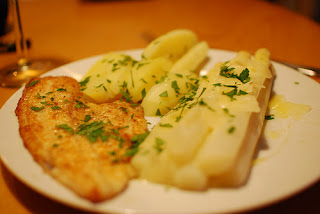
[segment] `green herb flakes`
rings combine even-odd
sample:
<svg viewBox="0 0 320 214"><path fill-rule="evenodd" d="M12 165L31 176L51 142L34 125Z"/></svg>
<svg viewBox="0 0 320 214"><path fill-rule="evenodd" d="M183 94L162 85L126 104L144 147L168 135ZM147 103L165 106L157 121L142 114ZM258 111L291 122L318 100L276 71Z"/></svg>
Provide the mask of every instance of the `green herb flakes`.
<svg viewBox="0 0 320 214"><path fill-rule="evenodd" d="M60 128L68 132L70 132L70 134L74 134L74 130L66 124L62 124L58 125L55 127Z"/></svg>
<svg viewBox="0 0 320 214"><path fill-rule="evenodd" d="M273 114L269 115L267 115L265 116L265 120L271 120L275 119Z"/></svg>
<svg viewBox="0 0 320 214"><path fill-rule="evenodd" d="M175 91L177 95L177 96L181 93L179 92L180 88L178 86L178 85L177 81L172 81L171 84L171 86Z"/></svg>
<svg viewBox="0 0 320 214"><path fill-rule="evenodd" d="M76 103L75 107L79 109L82 108L88 108L90 107L86 105L82 102L78 100L74 100L76 101Z"/></svg>
<svg viewBox="0 0 320 214"><path fill-rule="evenodd" d="M32 110L37 112L43 110L44 109L43 105L42 107L38 107L32 106L31 109Z"/></svg>
<svg viewBox="0 0 320 214"><path fill-rule="evenodd" d="M128 109L124 107L120 107L121 110L126 113L129 112L126 110Z"/></svg>
<svg viewBox="0 0 320 214"><path fill-rule="evenodd" d="M169 92L165 91L163 92L158 96L163 97L168 97L168 93Z"/></svg>
<svg viewBox="0 0 320 214"><path fill-rule="evenodd" d="M90 115L86 115L84 119L84 122L88 122L92 117Z"/></svg>
<svg viewBox="0 0 320 214"><path fill-rule="evenodd" d="M161 127L165 127L169 128L174 127L172 125L168 123L164 124L161 124L160 122L159 126Z"/></svg>
<svg viewBox="0 0 320 214"><path fill-rule="evenodd" d="M159 109L157 109L156 114L156 116L162 116L162 115Z"/></svg>
<svg viewBox="0 0 320 214"><path fill-rule="evenodd" d="M237 89L236 88L226 93L222 93L225 95L230 97L232 99L230 100L235 100L235 98L233 96L237 95Z"/></svg>
<svg viewBox="0 0 320 214"><path fill-rule="evenodd" d="M83 81L79 82L80 86L85 87L86 85L89 81L91 76L87 76L89 77L86 77Z"/></svg>
<svg viewBox="0 0 320 214"><path fill-rule="evenodd" d="M138 147L145 139L149 134L149 132L145 132L147 133L140 134L132 137L130 141L132 145L129 147L126 153L127 154L125 155L130 157L137 153L138 149Z"/></svg>
<svg viewBox="0 0 320 214"><path fill-rule="evenodd" d="M249 72L248 68L245 68L240 74L240 75L235 74L230 72L236 68L230 68L229 66L223 65L220 69L220 75L225 77L228 78L235 78L239 80L244 84L249 82L250 80Z"/></svg>
<svg viewBox="0 0 320 214"><path fill-rule="evenodd" d="M232 126L226 131L230 134L231 134L235 131L235 127L233 126Z"/></svg>
<svg viewBox="0 0 320 214"><path fill-rule="evenodd" d="M85 135L91 143L95 142L98 138L99 137L104 140L106 138L101 137L103 133L104 133L103 128L105 125L102 120L99 122L95 121L95 122L83 124L79 125L78 128L77 134L81 135Z"/></svg>
<svg viewBox="0 0 320 214"><path fill-rule="evenodd" d="M41 80L34 80L36 81L32 81L27 87L29 87L33 86L39 82Z"/></svg>
<svg viewBox="0 0 320 214"><path fill-rule="evenodd" d="M142 99L146 96L146 92L145 88L141 91Z"/></svg>
<svg viewBox="0 0 320 214"><path fill-rule="evenodd" d="M161 153L163 151L163 147L165 143L163 139L157 137L155 140L155 143L154 148L158 151L156 152Z"/></svg>

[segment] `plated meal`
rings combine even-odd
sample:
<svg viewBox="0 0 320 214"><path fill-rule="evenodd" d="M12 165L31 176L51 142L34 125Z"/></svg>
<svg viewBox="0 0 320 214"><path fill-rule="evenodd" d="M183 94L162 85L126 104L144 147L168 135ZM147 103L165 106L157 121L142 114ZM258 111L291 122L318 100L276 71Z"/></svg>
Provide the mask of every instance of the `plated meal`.
<svg viewBox="0 0 320 214"><path fill-rule="evenodd" d="M94 58L82 72L72 78L53 72L44 77L32 79L24 88L15 112L19 120L20 135L27 150L44 171L81 198L82 208L100 211L111 205L107 211L118 211L114 208L122 200L122 209L130 209L136 212L169 211L181 211L181 207L171 206L159 209L156 205L143 209L131 204L130 200L132 191L139 186L146 190L153 184L156 188L163 187L160 195L168 191L185 198L210 198L212 191L221 193L221 201L224 197L223 188L242 194L242 189L251 188L257 171L252 171L264 157L263 151L258 154L262 137L277 141L276 130L269 129L270 125L279 118L295 117L299 121L310 113L312 104L305 102L287 102L284 97L274 96L268 106L276 73L268 50L261 48L253 54L243 51L234 54L222 53L223 57L208 65L210 59L216 57L205 42L199 40L193 32L186 30L175 30L159 37L138 54L127 52L113 52ZM199 211L213 211L202 206ZM79 203L73 201L68 203L78 207ZM237 209L245 209L248 205L238 206ZM231 205L229 209L236 209Z"/></svg>

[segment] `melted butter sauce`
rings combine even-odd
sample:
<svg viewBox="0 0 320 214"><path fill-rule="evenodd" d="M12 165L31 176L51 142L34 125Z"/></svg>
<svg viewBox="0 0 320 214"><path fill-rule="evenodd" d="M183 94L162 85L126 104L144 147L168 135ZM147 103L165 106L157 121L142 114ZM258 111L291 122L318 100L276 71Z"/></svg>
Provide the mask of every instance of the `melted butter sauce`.
<svg viewBox="0 0 320 214"><path fill-rule="evenodd" d="M307 105L302 104L298 104L286 101L284 96L282 95L274 95L269 102L268 109L269 107L270 114L273 114L275 118L287 118L291 117L295 119L301 119L303 115L304 115L310 111L311 107Z"/></svg>
<svg viewBox="0 0 320 214"><path fill-rule="evenodd" d="M284 118L302 119L303 116L311 110L311 107L307 105L302 104L298 104L286 101L285 97L282 95L274 95L270 100L268 106L269 114L273 115L275 119L279 118L286 119ZM264 157L260 157L253 160L253 165L255 165L265 161L271 158L275 155L279 153L284 145L287 141L288 129L290 128L290 124L286 129L280 128L282 129L270 130L265 130L265 134L267 138L271 139L280 144L276 145L276 144L272 145L275 147L274 151L270 154Z"/></svg>

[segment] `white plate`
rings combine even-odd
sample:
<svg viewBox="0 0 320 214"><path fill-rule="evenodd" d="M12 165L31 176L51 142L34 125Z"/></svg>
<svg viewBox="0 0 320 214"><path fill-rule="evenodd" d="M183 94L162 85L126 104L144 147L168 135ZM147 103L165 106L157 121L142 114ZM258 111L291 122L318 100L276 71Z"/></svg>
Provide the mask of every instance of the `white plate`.
<svg viewBox="0 0 320 214"><path fill-rule="evenodd" d="M68 205L90 211L107 212L134 213L216 213L242 211L253 209L264 206L291 196L303 190L319 180L320 176L320 119L320 84L281 64L274 63L277 76L274 84L273 93L284 95L288 101L309 105L313 108L301 120L287 119L268 120L264 132L258 146L257 153L258 163L254 165L248 183L239 189L213 189L203 192L189 192L150 183L140 180L132 180L126 190L114 199L101 203L93 204L77 196L43 172L39 165L34 162L31 156L24 147L18 131L18 123L14 111L18 101L22 94L22 89L18 90L6 103L0 111L0 155L5 165L22 181L36 191L52 199ZM79 80L87 71L101 56L96 56L65 65L53 70L45 75L67 75ZM236 55L232 52L211 49L209 54L210 60L205 69L211 68L217 62L229 60ZM139 60L141 50L123 51ZM268 138L268 132L280 132L280 137L276 139Z"/></svg>

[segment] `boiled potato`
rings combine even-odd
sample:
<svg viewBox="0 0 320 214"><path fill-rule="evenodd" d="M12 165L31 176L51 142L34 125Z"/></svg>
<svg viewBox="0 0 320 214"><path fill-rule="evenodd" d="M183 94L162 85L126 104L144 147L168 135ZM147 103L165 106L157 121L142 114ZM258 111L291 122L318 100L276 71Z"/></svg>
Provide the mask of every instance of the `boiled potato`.
<svg viewBox="0 0 320 214"><path fill-rule="evenodd" d="M131 97L132 102L137 102L143 99L146 95L151 87L164 76L168 73L172 65L171 61L165 58L160 57L155 59L142 60L136 63L131 70L127 74L126 79L127 77L127 89Z"/></svg>
<svg viewBox="0 0 320 214"><path fill-rule="evenodd" d="M141 104L144 110L145 116L157 116L164 115L177 105L179 99L187 93L192 87L196 87L196 82L198 81L197 76L193 73L187 71L183 74L177 73L169 73L168 75L164 80L164 81L154 85L149 91L146 96L143 100Z"/></svg>
<svg viewBox="0 0 320 214"><path fill-rule="evenodd" d="M136 61L127 55L112 52L107 54L104 56L90 68L90 70L85 74L80 83L84 94L87 98L97 103L109 102L114 100L120 96L120 89L123 84L126 80L127 73L131 70L132 66Z"/></svg>
<svg viewBox="0 0 320 214"><path fill-rule="evenodd" d="M178 60L180 58L191 48L196 44L198 43L198 40L196 35L192 31L183 29L177 29L179 30L174 30L163 35L159 37L150 43L144 50L142 57L146 59L152 59L160 57L164 57L173 61L174 62Z"/></svg>
<svg viewBox="0 0 320 214"><path fill-rule="evenodd" d="M194 46L184 55L177 61L175 63L171 69L170 72L175 73L194 72L198 69L202 62L204 62L208 54L209 48L207 43L205 42L200 42Z"/></svg>

